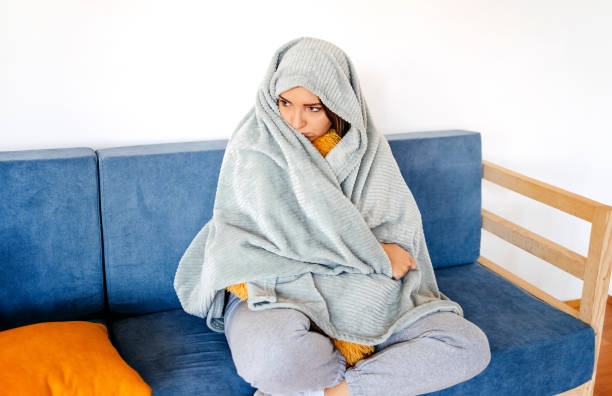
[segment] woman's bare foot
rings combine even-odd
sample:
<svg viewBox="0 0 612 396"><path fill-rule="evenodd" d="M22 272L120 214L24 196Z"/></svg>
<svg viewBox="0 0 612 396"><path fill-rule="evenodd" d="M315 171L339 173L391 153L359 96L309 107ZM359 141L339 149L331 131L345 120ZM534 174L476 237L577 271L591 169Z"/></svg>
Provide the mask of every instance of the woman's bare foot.
<svg viewBox="0 0 612 396"><path fill-rule="evenodd" d="M324 396L350 396L346 380L343 380L342 382L335 386L330 388L326 388L324 391Z"/></svg>

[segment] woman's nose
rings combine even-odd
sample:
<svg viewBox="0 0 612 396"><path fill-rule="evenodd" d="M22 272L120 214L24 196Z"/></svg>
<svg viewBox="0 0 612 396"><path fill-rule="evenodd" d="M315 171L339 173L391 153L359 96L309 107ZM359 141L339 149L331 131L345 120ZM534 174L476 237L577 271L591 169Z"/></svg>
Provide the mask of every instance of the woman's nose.
<svg viewBox="0 0 612 396"><path fill-rule="evenodd" d="M299 130L301 128L305 125L305 120L303 116L300 111L295 111L293 115L292 116L292 125L294 128Z"/></svg>

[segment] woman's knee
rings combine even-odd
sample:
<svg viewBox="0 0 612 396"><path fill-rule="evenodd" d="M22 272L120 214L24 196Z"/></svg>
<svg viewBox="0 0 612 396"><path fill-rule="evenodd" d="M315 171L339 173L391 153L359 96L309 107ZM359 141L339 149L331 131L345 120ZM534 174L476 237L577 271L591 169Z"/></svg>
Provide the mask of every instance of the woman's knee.
<svg viewBox="0 0 612 396"><path fill-rule="evenodd" d="M484 370L489 365L491 358L490 346L486 334L477 325L465 319L462 327L463 337L465 343L464 347L467 354L466 360L467 364L467 368L471 371L468 375L475 376Z"/></svg>
<svg viewBox="0 0 612 396"><path fill-rule="evenodd" d="M274 394L295 392L310 389L322 389L330 384L337 384L339 376L343 374L346 369L344 359L328 337L313 331L299 329L274 342L258 348L258 356L249 368L244 371L244 378L254 386L268 393Z"/></svg>
<svg viewBox="0 0 612 396"><path fill-rule="evenodd" d="M491 357L490 348L487 336L477 325L461 316L454 313L444 312L432 316L432 321L429 325L436 329L432 335L435 338L447 344L454 352L455 357L458 369L464 373L465 378L470 378L482 372L489 364Z"/></svg>
<svg viewBox="0 0 612 396"><path fill-rule="evenodd" d="M304 344L304 334L308 332L310 322L307 316L296 310L290 309L273 309L261 311L250 311L245 304L234 313L229 331L226 334L236 369L239 375L254 386L264 389L275 388L281 380L290 381L290 371L299 372L299 365L303 363L301 359L308 348L313 348Z"/></svg>

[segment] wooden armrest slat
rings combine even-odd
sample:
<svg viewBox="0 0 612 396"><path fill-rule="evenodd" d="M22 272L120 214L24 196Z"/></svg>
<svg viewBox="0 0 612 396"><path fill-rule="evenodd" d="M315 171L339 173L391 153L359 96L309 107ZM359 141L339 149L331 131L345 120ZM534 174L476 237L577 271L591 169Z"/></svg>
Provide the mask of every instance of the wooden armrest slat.
<svg viewBox="0 0 612 396"><path fill-rule="evenodd" d="M481 256L477 260L478 263L488 268L494 272L520 287L537 298L578 319L581 319L580 312L561 301L515 275L487 259Z"/></svg>
<svg viewBox="0 0 612 396"><path fill-rule="evenodd" d="M603 323L612 267L612 211L599 208L596 213L591 232L589 248L589 254L585 274L585 281L583 289L582 299L581 310L584 319L593 325L596 324L603 328Z"/></svg>
<svg viewBox="0 0 612 396"><path fill-rule="evenodd" d="M482 209L482 227L486 230L524 250L552 264L578 278L583 280L586 266L587 258L552 241L484 209Z"/></svg>
<svg viewBox="0 0 612 396"><path fill-rule="evenodd" d="M595 207L601 206L601 203L526 176L487 161L483 160L483 178L497 184L543 203L590 222L593 220Z"/></svg>

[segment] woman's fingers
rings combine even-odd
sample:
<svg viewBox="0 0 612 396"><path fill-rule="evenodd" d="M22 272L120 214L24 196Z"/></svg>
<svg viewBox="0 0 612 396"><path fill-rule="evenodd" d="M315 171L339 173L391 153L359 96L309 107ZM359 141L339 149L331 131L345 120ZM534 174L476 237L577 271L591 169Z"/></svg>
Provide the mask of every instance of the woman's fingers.
<svg viewBox="0 0 612 396"><path fill-rule="evenodd" d="M392 262L393 276L394 279L398 280L405 276L406 274L410 269L410 264L404 261L400 261L396 262Z"/></svg>
<svg viewBox="0 0 612 396"><path fill-rule="evenodd" d="M417 269L417 262L411 254L400 246L396 244L390 244L380 243L384 250L387 254L390 260L392 269L392 277L397 280L405 276L408 271L412 270Z"/></svg>
<svg viewBox="0 0 612 396"><path fill-rule="evenodd" d="M411 256L412 266L411 264L411 269L417 269L417 262L415 258Z"/></svg>
<svg viewBox="0 0 612 396"><path fill-rule="evenodd" d="M408 263L409 270L412 270L417 269L417 262L408 252L409 261L409 265Z"/></svg>

